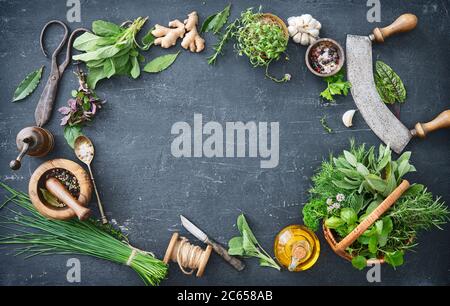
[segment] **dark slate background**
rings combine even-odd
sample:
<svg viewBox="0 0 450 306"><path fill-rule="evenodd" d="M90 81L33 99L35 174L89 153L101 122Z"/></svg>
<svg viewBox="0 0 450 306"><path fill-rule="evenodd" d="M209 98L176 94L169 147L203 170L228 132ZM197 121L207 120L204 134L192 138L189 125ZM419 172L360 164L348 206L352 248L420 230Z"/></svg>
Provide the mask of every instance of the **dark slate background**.
<svg viewBox="0 0 450 306"><path fill-rule="evenodd" d="M339 152L348 147L350 137L373 146L381 143L357 113L352 130L341 124L341 114L355 106L350 96L339 98L336 105L325 105L319 95L325 83L307 71L304 61L305 47L290 43L287 52L291 60L274 64L273 71L278 74L291 73L293 81L281 85L264 78L263 69L251 69L246 59L235 56L230 45L214 67L205 62L215 38L206 34L207 50L199 55L182 51L175 64L167 71L154 75L143 75L137 80L118 78L100 83L97 93L109 101L92 126L84 131L94 142L97 151L93 166L108 218L123 226L135 246L163 256L172 232L177 231L196 241L181 228L179 214L185 214L223 245L238 232L234 225L237 215L244 212L262 245L270 252L275 234L286 225L302 223L300 210L307 200L313 172L330 152ZM65 141L56 111L47 127L56 136L56 149L46 158L25 158L21 171L11 172L7 163L16 156L15 137L20 128L34 124L34 110L49 72L49 61L40 53L38 39L41 27L50 19L66 19L66 1L2 1L0 5L0 81L0 180L25 192L31 174L38 165L51 158L76 158ZM402 35L374 48L373 54L393 67L403 79L408 91L408 98L401 111L402 122L411 127L420 120L427 120L448 107L450 99L449 80L449 2L445 0L417 1L382 1L382 25L389 23L402 13L411 12L419 16L419 26L413 33ZM192 122L194 113L202 113L205 121L280 121L280 164L276 169L259 169L259 159L210 159L204 158L176 159L170 154L171 126L178 121ZM164 285L297 285L367 284L365 274L352 268L350 264L332 253L320 234L322 250L317 264L309 271L298 273L280 272L259 266L254 258L246 260L247 268L242 272L235 271L216 255L212 255L204 277L184 276L173 263ZM232 18L245 8L262 4L264 11L272 12L284 18L309 12L323 24L321 36L334 38L344 46L346 34L368 34L375 25L366 21L366 1L348 0L310 1L233 1ZM92 20L106 19L117 23L140 16L150 16L145 32L155 23L166 24L175 17L183 20L187 13L197 9L201 20L224 7L228 1L116 1L82 1L82 22L69 24L72 29L81 26L90 27ZM436 230L422 234L415 253L407 253L406 264L395 271L389 267L382 267L382 285L449 285L449 226L442 231ZM408 176L410 181L423 183L436 195L450 202L449 131L438 131L425 141L413 140L407 148L413 151L412 160L419 172ZM66 285L67 256L36 257L28 260L11 256L12 248L0 250L0 285ZM139 278L130 268L79 255L82 267L82 285L141 285ZM23 102L11 104L11 97L17 84L30 72L42 65L46 66L43 81L33 95ZM55 107L64 105L77 84L70 67L63 77ZM145 54L148 59L181 49L179 44L170 51L154 48ZM48 36L50 48L59 42L61 31L53 27ZM326 134L318 121L325 114L335 133Z"/></svg>

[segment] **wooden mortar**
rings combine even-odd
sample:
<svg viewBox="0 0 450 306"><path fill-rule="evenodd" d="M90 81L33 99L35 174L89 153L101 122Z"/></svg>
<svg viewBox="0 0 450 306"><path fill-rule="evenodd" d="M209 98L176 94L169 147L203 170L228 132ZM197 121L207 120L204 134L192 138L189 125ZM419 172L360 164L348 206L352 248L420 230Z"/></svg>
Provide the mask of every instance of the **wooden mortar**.
<svg viewBox="0 0 450 306"><path fill-rule="evenodd" d="M41 164L34 172L30 179L29 186L29 194L31 201L37 210L44 216L51 219L62 220L67 220L78 216L80 219L84 219L89 216L89 212L82 208L87 206L91 198L92 191L92 187L89 175L87 173L81 166L71 160L63 159L53 159ZM46 182L43 182L43 179L50 170L58 168L65 169L75 176L79 184L80 192L78 199L76 199L76 203L66 203L66 205L81 205L82 207L73 206L77 208L77 212L68 206L62 207L55 207L45 202L45 201L40 195L41 193L39 189L45 186ZM63 194L58 195L53 194L64 202L67 202L59 197Z"/></svg>

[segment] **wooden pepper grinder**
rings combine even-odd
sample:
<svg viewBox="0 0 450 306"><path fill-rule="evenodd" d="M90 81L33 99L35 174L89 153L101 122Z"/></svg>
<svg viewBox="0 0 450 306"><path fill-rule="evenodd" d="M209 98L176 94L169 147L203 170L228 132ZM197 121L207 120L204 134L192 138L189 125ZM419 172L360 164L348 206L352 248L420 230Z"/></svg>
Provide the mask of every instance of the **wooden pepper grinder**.
<svg viewBox="0 0 450 306"><path fill-rule="evenodd" d="M53 149L54 143L54 138L52 134L47 130L40 127L35 126L31 127L27 127L23 129L17 134L16 139L16 144L19 151L20 152L16 159L10 162L10 168L13 170L18 170L21 166L21 162L22 158L26 155L37 157L41 157L46 155Z"/></svg>

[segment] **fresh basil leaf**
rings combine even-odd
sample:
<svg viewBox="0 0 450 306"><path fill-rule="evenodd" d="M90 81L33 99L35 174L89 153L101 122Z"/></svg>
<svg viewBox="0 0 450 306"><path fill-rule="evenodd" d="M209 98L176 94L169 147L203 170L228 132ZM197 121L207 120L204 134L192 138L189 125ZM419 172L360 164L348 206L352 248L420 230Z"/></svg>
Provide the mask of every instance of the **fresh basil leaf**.
<svg viewBox="0 0 450 306"><path fill-rule="evenodd" d="M43 65L42 67L31 73L26 76L24 80L22 80L18 87L16 89L14 93L12 102L16 102L25 98L28 96L35 90L39 83L41 78L44 67Z"/></svg>
<svg viewBox="0 0 450 306"><path fill-rule="evenodd" d="M367 260L362 256L357 256L352 259L352 263L353 267L354 267L359 270L363 270L367 265Z"/></svg>
<svg viewBox="0 0 450 306"><path fill-rule="evenodd" d="M230 13L231 4L227 6L221 11L208 17L203 23L201 28L201 32L212 32L215 34L217 34L227 22L229 17Z"/></svg>
<svg viewBox="0 0 450 306"><path fill-rule="evenodd" d="M327 227L331 229L335 229L345 224L344 220L341 219L341 218L334 216L331 217L325 220L325 224Z"/></svg>
<svg viewBox="0 0 450 306"><path fill-rule="evenodd" d="M64 129L64 136L67 142L72 149L74 148L74 143L77 137L81 135L83 135L82 132L82 127L79 125L67 125Z"/></svg>
<svg viewBox="0 0 450 306"><path fill-rule="evenodd" d="M130 70L130 74L134 79L138 78L140 74L140 70L139 63L137 57L133 56L131 58L132 65L132 69Z"/></svg>
<svg viewBox="0 0 450 306"><path fill-rule="evenodd" d="M160 56L154 59L145 65L144 70L145 72L152 73L157 73L162 71L166 69L171 66L176 59L179 53L178 51L177 53Z"/></svg>
<svg viewBox="0 0 450 306"><path fill-rule="evenodd" d="M122 30L119 26L113 23L101 20L97 20L92 23L92 30L96 35L103 36L113 36L119 34Z"/></svg>
<svg viewBox="0 0 450 306"><path fill-rule="evenodd" d="M377 247L378 243L378 236L376 235L374 235L370 237L368 246L369 252L374 253L376 253L378 249Z"/></svg>
<svg viewBox="0 0 450 306"><path fill-rule="evenodd" d="M385 254L385 258L386 262L394 267L400 266L403 264L404 260L404 255L403 251L396 251L394 252L388 252Z"/></svg>
<svg viewBox="0 0 450 306"><path fill-rule="evenodd" d="M344 221L349 225L355 224L358 218L354 210L350 208L342 208L340 214L341 219Z"/></svg>

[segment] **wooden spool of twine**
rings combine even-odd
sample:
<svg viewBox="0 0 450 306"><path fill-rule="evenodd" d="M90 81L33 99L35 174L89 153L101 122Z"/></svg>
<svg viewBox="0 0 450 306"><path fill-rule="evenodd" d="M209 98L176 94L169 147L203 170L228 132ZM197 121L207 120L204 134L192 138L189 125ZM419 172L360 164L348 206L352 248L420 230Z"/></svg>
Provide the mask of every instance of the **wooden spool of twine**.
<svg viewBox="0 0 450 306"><path fill-rule="evenodd" d="M174 233L170 241L163 260L167 265L170 260L177 263L181 270L185 274L192 274L196 269L197 271L196 276L200 278L203 274L210 256L212 248L209 244L205 250L204 250L199 246L194 245L190 243L187 238L183 237L179 237L179 233Z"/></svg>
<svg viewBox="0 0 450 306"><path fill-rule="evenodd" d="M338 243L333 235L332 230L325 226L324 222L323 227L324 236L326 240L336 254L344 258L351 261L354 256L345 251L351 245L374 223L398 200L405 191L409 188L410 184L407 180L403 180L401 184L370 214L350 233ZM380 258L367 260L367 264L369 265L377 263L381 264L385 261L383 257Z"/></svg>

